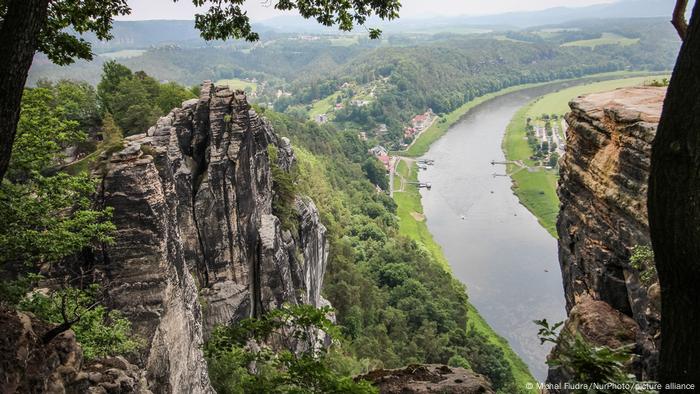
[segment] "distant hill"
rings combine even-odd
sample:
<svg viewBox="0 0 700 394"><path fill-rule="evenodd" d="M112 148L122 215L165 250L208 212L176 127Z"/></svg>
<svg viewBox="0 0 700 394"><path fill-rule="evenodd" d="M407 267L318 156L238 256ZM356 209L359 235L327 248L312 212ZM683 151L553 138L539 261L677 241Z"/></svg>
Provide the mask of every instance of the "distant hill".
<svg viewBox="0 0 700 394"><path fill-rule="evenodd" d="M436 32L478 33L487 30L507 30L543 25L560 24L582 19L660 17L670 18L675 0L622 0L613 3L579 7L558 7L539 11L515 12L481 16L464 16L424 18L404 18L389 22L371 19L368 24L374 26L378 26L388 33L417 32L427 33ZM101 53L132 49L147 49L154 46L173 45L184 47L197 47L231 45L237 42L205 42L194 27L194 20L146 20L144 21L116 21L112 31L114 38L109 41L98 41L94 35L85 36L93 45L95 52ZM262 35L263 39L282 33L330 34L338 33L337 28L329 28L295 15L288 15L273 18L254 24L254 28ZM695 1L690 0L689 11Z"/></svg>
<svg viewBox="0 0 700 394"><path fill-rule="evenodd" d="M414 18L402 18L389 22L384 22L377 20L370 20L368 24L380 27L388 33L446 31L450 27L455 31L467 31L463 27L485 27L492 30L506 30L516 28L524 28L541 25L559 24L578 20L589 19L631 18L664 17L670 19L675 2L671 0L621 0L613 3L602 4L580 7L558 7L537 11L526 11L477 16L465 15L450 17ZM277 32L333 33L334 30L309 22L298 16L280 16L259 23ZM688 7L689 13L695 1L691 0Z"/></svg>
<svg viewBox="0 0 700 394"><path fill-rule="evenodd" d="M674 0L623 0L614 3L594 5L583 7L557 7L538 11L516 12L492 15L459 17L451 18L455 23L459 23L475 25L507 25L521 28L547 24L562 23L585 19L635 18L646 17L666 17L670 19L674 5Z"/></svg>

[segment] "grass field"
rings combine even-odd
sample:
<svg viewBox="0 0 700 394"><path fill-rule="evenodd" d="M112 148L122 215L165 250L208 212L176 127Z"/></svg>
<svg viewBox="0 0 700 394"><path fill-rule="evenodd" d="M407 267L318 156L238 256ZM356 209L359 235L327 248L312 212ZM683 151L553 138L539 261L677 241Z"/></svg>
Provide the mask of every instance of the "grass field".
<svg viewBox="0 0 700 394"><path fill-rule="evenodd" d="M424 220L417 220L412 213L424 214L421 199L418 187L413 184L406 184L404 192L394 192L394 199L398 205L397 212L399 219L399 232L421 244L444 267L446 271L451 272L450 266L440 246L433 238ZM536 381L531 375L527 366L510 347L507 341L496 333L480 315L474 306L469 303L468 308L468 325L478 332L486 336L490 341L501 349L512 370L517 386L525 388L528 383L536 387ZM397 164L397 173L402 176L408 181L417 181L417 167L415 163L407 165L405 159ZM536 388L530 391L537 394Z"/></svg>
<svg viewBox="0 0 700 394"><path fill-rule="evenodd" d="M533 117L539 116L544 113L562 115L570 110L568 104L571 99L581 95L596 92L611 90L618 88L648 84L655 79L659 80L670 77L668 75L657 75L653 76L648 76L618 79L597 82L576 86L543 96L535 100L534 104L528 114L528 116Z"/></svg>
<svg viewBox="0 0 700 394"><path fill-rule="evenodd" d="M562 46L576 46L594 48L600 45L616 45L627 46L637 44L640 40L637 38L629 38L615 34L611 33L602 33L602 37L595 39L581 40L568 42L561 45Z"/></svg>
<svg viewBox="0 0 700 394"><path fill-rule="evenodd" d="M145 50L131 49L133 50L123 50L112 52L103 53L97 54L101 57L111 59L123 59L137 57L141 55L147 51Z"/></svg>
<svg viewBox="0 0 700 394"><path fill-rule="evenodd" d="M524 127L528 117L535 118L544 114L553 114L562 115L568 111L568 104L571 99L583 94L606 91L622 87L636 86L649 82L653 79L661 79L668 76L659 74L659 76L618 79L587 84L572 87L537 98L521 108L513 117L507 127L502 146L506 156L507 160L521 160L527 165L535 164L529 159L533 152L528 144ZM512 164L507 166L513 182L513 191L525 207L537 218L539 222L553 237L557 237L555 226L559 209L559 201L556 191L558 175L558 170L538 169L534 171L523 170Z"/></svg>
<svg viewBox="0 0 700 394"><path fill-rule="evenodd" d="M332 38L330 40L332 46L348 47L359 43L359 36L355 35L352 36L343 36Z"/></svg>
<svg viewBox="0 0 700 394"><path fill-rule="evenodd" d="M249 87L253 93L256 91L258 87L256 83L234 78L235 79L223 79L216 82L216 85L228 85L232 89L237 89L244 90Z"/></svg>
<svg viewBox="0 0 700 394"><path fill-rule="evenodd" d="M336 100L340 92L335 92L334 94L330 95L323 99L316 101L312 106L311 110L309 111L309 115L311 119L315 119L319 115L326 113L326 114L331 115L333 111L334 105L336 104Z"/></svg>
<svg viewBox="0 0 700 394"><path fill-rule="evenodd" d="M443 135L448 131L450 127L456 123L473 108L480 104L492 99L509 93L528 88L545 85L551 83L560 82L565 80L557 80L547 82L518 85L495 92L484 95L464 104L452 112L438 119L430 128L423 132L408 150L397 153L409 157L417 157L421 156L427 152L431 144L438 140ZM640 76L639 72L618 71L616 72L604 73L589 75L581 78L606 78L625 77Z"/></svg>
<svg viewBox="0 0 700 394"><path fill-rule="evenodd" d="M557 173L553 170L530 173L525 169L513 175L514 183L518 185L515 191L519 198L528 202L527 206L550 233L555 237L554 224L558 210L558 200L556 194ZM399 230L401 234L411 238L423 245L447 271L452 272L440 246L433 238L424 220L418 220L415 214L423 214L420 192L416 185L406 184L405 191L394 193L400 225ZM445 116L424 132L409 150L400 154L410 157L416 157L425 153L433 142L440 138L449 128L463 117L472 108L484 102L504 94L526 88L546 84L542 83L516 86L483 96L463 105L455 111ZM479 314L477 310L470 303L468 317L469 325L486 336L493 343L500 347L509 363L519 387L526 387L526 383L536 383L525 363L512 350L505 339L498 335ZM534 103L530 103L519 111L513 119L503 143L504 149L517 159L521 159L528 163L531 152L526 140L522 139L525 135L523 129L521 135L516 134L519 130L514 125L523 124ZM403 159L397 166L397 174L403 176L408 181L417 181L417 166L413 163L409 167ZM589 77L620 77L638 75L634 73L621 72L594 75ZM607 90L616 87L606 81L591 89ZM586 93L592 84L578 87ZM548 107L550 113L556 113L556 107ZM559 95L564 97L571 92L566 92ZM536 387L532 392L537 393Z"/></svg>

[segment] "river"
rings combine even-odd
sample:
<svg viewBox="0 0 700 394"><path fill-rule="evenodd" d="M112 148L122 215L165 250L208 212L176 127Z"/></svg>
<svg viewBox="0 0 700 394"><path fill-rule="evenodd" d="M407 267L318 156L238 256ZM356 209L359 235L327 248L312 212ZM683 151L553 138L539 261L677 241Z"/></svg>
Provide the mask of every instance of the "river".
<svg viewBox="0 0 700 394"><path fill-rule="evenodd" d="M519 91L498 97L474 108L433 145L423 158L435 159L435 164L419 174L420 181L432 183L432 190L421 189L422 201L428 227L435 239L442 247L456 277L466 285L470 300L496 332L508 340L513 350L526 362L535 378L543 382L547 372L545 360L551 346L542 346L537 338L537 328L532 320L545 318L552 323L566 318L563 288L557 254L557 242L519 202L511 189L511 179L506 176L492 176L505 173L505 165L491 165L492 160L501 161L505 160L501 144L506 127L517 110L536 97L584 82L580 80L575 82L561 82Z"/></svg>

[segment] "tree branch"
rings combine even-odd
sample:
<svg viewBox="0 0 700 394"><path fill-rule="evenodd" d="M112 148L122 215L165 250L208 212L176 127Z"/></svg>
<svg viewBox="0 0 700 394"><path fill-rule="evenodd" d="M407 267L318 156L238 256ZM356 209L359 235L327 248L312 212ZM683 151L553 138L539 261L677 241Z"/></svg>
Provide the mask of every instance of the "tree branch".
<svg viewBox="0 0 700 394"><path fill-rule="evenodd" d="M672 18L671 22L681 39L681 40L685 40L687 34L688 26L685 16L688 0L676 0L676 4L674 9Z"/></svg>

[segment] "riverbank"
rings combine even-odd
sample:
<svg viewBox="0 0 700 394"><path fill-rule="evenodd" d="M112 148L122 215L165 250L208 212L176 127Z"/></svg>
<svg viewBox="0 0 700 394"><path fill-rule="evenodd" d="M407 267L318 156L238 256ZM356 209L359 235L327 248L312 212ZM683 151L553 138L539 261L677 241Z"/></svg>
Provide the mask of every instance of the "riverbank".
<svg viewBox="0 0 700 394"><path fill-rule="evenodd" d="M396 154L407 157L419 157L426 153L432 144L445 134L448 130L473 108L483 103L503 95L525 89L549 84L559 82L573 81L581 79L603 78L610 79L625 77L645 76L650 74L647 72L616 71L589 75L578 78L548 81L546 82L517 85L478 97L464 104L452 112L441 117L429 128L422 132L407 150L398 152Z"/></svg>
<svg viewBox="0 0 700 394"><path fill-rule="evenodd" d="M399 157L397 162L395 184L401 184L400 188L394 192L394 199L397 204L397 214L399 218L399 232L403 235L415 240L427 250L448 272L452 273L452 269L439 244L435 241L426 224L418 186L414 182L418 182L418 166L412 158ZM505 360L509 363L517 387L537 387L537 380L533 377L524 361L514 352L506 340L495 332L470 302L468 308L468 324L470 328L483 335L503 352ZM527 392L537 393L536 389Z"/></svg>
<svg viewBox="0 0 700 394"><path fill-rule="evenodd" d="M557 92L538 97L519 109L507 126L502 145L507 161L519 161L525 164L526 168L512 164L507 164L507 171L513 182L512 190L522 204L536 217L538 221L553 237L557 238L556 227L556 222L559 210L559 200L556 192L558 177L558 168L547 169L531 159L534 152L528 142L526 131L527 119L534 119L543 114L556 115L560 119L568 110L568 102L573 98L583 94L598 92L624 87L639 85L655 79L660 80L668 75L654 75L656 76L630 77L580 85L561 90Z"/></svg>
<svg viewBox="0 0 700 394"><path fill-rule="evenodd" d="M426 153L432 144L445 134L449 128L456 124L468 114L474 108L500 96L526 89L557 82L541 83L513 87L481 97L464 105L457 110L443 117L417 139L415 144L405 152L401 152L396 165L396 175L393 180L394 192L393 196L398 206L397 213L400 220L400 233L417 241L441 263L447 272L455 274L444 253L442 248L435 240L427 225L418 185L418 169L414 158ZM527 387L527 383L532 383L536 382L528 366L505 339L499 335L495 331L478 312L474 306L469 305L469 324L475 330L481 333L502 350L519 387ZM632 73L610 73L586 77L582 80L600 78L613 78L623 76L639 75ZM542 317L544 312L538 311L534 314L521 317L523 322ZM554 190L556 178L544 178L543 182L548 182L549 190ZM523 327L521 332L529 333L527 323L522 323ZM498 129L502 131L506 123ZM510 119L511 114L505 119ZM483 285L489 286L490 282ZM557 194L553 193L554 199Z"/></svg>

